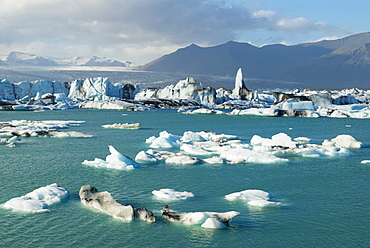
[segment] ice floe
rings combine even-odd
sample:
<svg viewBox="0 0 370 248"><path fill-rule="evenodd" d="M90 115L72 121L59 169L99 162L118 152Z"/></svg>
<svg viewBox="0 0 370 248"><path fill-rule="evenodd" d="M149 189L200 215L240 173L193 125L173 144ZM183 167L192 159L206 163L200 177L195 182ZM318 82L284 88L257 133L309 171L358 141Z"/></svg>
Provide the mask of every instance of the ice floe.
<svg viewBox="0 0 370 248"><path fill-rule="evenodd" d="M41 187L23 196L19 197L13 198L5 203L4 206L5 208L12 209L20 211L33 212L45 212L49 211L49 207L60 202L63 199L69 196L70 192L65 188L61 187L55 183L44 187Z"/></svg>
<svg viewBox="0 0 370 248"><path fill-rule="evenodd" d="M203 131L199 132L185 131L183 136L173 135L165 131L162 131L159 138L152 136L145 141L158 149L171 148L178 148L180 152L165 151L149 149L148 151L142 151L137 154L136 159L146 163L152 163L161 162L176 164L194 164L201 163L220 164L227 163L231 164L248 163L281 163L288 162L290 157L341 157L354 155L347 148L357 148L361 147L361 143L349 135L339 135L335 138L331 140L324 140L323 145L307 143L311 140L306 137L298 137L294 139L285 133L279 133L274 135L270 138L264 138L258 135L254 135L251 139L249 144L242 143L236 136Z"/></svg>
<svg viewBox="0 0 370 248"><path fill-rule="evenodd" d="M41 121L19 120L12 120L5 122L0 122L0 136L14 136L37 137L79 137L88 138L92 137L92 135L75 131L60 131L68 128L78 126L85 121L63 121L49 120Z"/></svg>
<svg viewBox="0 0 370 248"><path fill-rule="evenodd" d="M225 213L210 212L195 212L179 213L171 208L167 205L165 205L162 210L162 216L170 221L183 223L187 225L200 225L204 228L214 228L212 229L226 228L229 224L230 220L241 213L235 211L223 212Z"/></svg>
<svg viewBox="0 0 370 248"><path fill-rule="evenodd" d="M169 200L184 200L190 197L194 197L194 194L190 192L184 191L182 192L176 191L173 189L162 189L158 190L153 190L152 193L154 195L158 198L160 199Z"/></svg>
<svg viewBox="0 0 370 248"><path fill-rule="evenodd" d="M104 128L121 129L139 129L141 125L139 124L141 123L115 123L113 124L106 124L101 126Z"/></svg>
<svg viewBox="0 0 370 248"><path fill-rule="evenodd" d="M109 150L111 154L109 154L106 158L106 160L101 160L103 159L96 158L92 161L84 160L82 164L83 164L100 168L107 168L123 170L132 170L140 166L141 165L128 157L123 155L116 150L113 146L109 145Z"/></svg>
<svg viewBox="0 0 370 248"><path fill-rule="evenodd" d="M145 221L150 222L155 222L156 218L153 213L145 208L135 208L130 205L124 205L119 203L112 197L110 193L106 191L100 193L94 186L88 185L83 185L80 189L79 194L81 202L85 205L95 208L104 212L116 218L126 221L131 221L136 217Z"/></svg>
<svg viewBox="0 0 370 248"><path fill-rule="evenodd" d="M267 207L278 206L282 203L280 202L276 202L270 201L271 195L267 192L261 190L253 189L250 189L239 192L231 193L232 194L225 195L225 198L230 201L241 200L246 201L248 205L254 206L257 207Z"/></svg>
<svg viewBox="0 0 370 248"><path fill-rule="evenodd" d="M361 163L364 164L370 164L370 160L362 160Z"/></svg>
<svg viewBox="0 0 370 248"><path fill-rule="evenodd" d="M180 136L173 135L169 133L166 131L162 131L161 133L160 131L159 137L151 137L145 141L147 142L145 143L151 143L150 146L152 148L167 148L180 147L181 145Z"/></svg>
<svg viewBox="0 0 370 248"><path fill-rule="evenodd" d="M336 147L355 148L361 148L362 143L354 139L352 136L348 135L338 135L337 137L331 140L324 140L323 145L324 146L325 146L331 145Z"/></svg>

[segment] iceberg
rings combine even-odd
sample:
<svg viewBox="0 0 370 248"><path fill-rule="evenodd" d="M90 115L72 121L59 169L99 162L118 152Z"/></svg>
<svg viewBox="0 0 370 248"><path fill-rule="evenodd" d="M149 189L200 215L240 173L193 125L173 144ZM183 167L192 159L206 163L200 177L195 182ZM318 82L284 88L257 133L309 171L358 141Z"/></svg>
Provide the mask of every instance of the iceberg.
<svg viewBox="0 0 370 248"><path fill-rule="evenodd" d="M279 133L272 136L271 139L265 138L263 138L258 135L254 135L250 141L251 145L258 146L258 145L263 146L272 147L281 147L292 148L296 148L298 143L294 141L292 141L291 137L284 133Z"/></svg>
<svg viewBox="0 0 370 248"><path fill-rule="evenodd" d="M33 212L46 212L50 211L48 208L55 204L57 204L70 195L70 192L66 188L60 187L56 183L43 187L41 187L23 196L11 199L4 204L4 208L11 209L20 211Z"/></svg>
<svg viewBox="0 0 370 248"><path fill-rule="evenodd" d="M338 135L337 137L331 140L326 140L323 142L323 146L328 146L333 145L340 148L342 147L347 148L361 148L362 143L353 138L351 135Z"/></svg>
<svg viewBox="0 0 370 248"><path fill-rule="evenodd" d="M287 162L290 160L284 158L280 158L275 156L271 154L255 151L247 149L240 147L236 147L238 148L231 148L220 151L220 156L228 161L233 164L242 163L282 163Z"/></svg>
<svg viewBox="0 0 370 248"><path fill-rule="evenodd" d="M171 208L167 205L165 205L162 210L162 216L166 219L170 221L183 223L187 225L200 225L204 228L226 228L229 224L230 220L241 213L235 211L223 212L225 213L212 212L197 212L179 213Z"/></svg>
<svg viewBox="0 0 370 248"><path fill-rule="evenodd" d="M47 137L92 137L92 135L87 134L74 131L66 132L58 131L61 129L66 129L72 126L78 126L85 121L61 121L49 120L41 121L19 120L13 120L6 122L0 122L0 135L5 136L13 136L38 137L38 136Z"/></svg>
<svg viewBox="0 0 370 248"><path fill-rule="evenodd" d="M361 163L364 164L370 164L370 160L362 160Z"/></svg>
<svg viewBox="0 0 370 248"><path fill-rule="evenodd" d="M153 213L145 208L134 208L130 205L125 206L125 205L119 203L112 197L110 193L106 191L100 192L94 187L90 185L82 185L79 192L80 199L83 204L97 209L103 211L109 215L122 220L126 221L130 221L134 219L134 217L138 217L138 218L148 222L155 222L156 218Z"/></svg>
<svg viewBox="0 0 370 248"><path fill-rule="evenodd" d="M194 197L194 194L190 192L185 191L181 192L176 191L172 189L162 189L158 190L153 190L152 193L154 195L158 198L160 199L169 200L184 200L190 197Z"/></svg>
<svg viewBox="0 0 370 248"><path fill-rule="evenodd" d="M147 139L146 143L151 143L150 147L153 148L167 148L180 147L181 145L180 136L176 136L171 134L166 131L162 131L161 133L160 131L159 137L152 139Z"/></svg>
<svg viewBox="0 0 370 248"><path fill-rule="evenodd" d="M248 205L258 207L267 207L278 206L282 203L280 202L275 202L269 201L271 197L271 195L267 192L260 190L253 189L250 189L239 192L231 193L232 194L225 195L225 198L230 201L238 200L242 200L247 202Z"/></svg>
<svg viewBox="0 0 370 248"><path fill-rule="evenodd" d="M123 155L116 150L113 146L109 145L109 150L111 154L106 157L106 160L101 160L103 159L96 158L92 161L85 160L82 164L83 164L100 168L107 168L123 170L132 170L140 166L141 165L128 157Z"/></svg>
<svg viewBox="0 0 370 248"><path fill-rule="evenodd" d="M116 123L112 124L106 124L101 126L104 128L121 129L139 129L141 125L139 124L141 123L122 123L124 124L119 123Z"/></svg>

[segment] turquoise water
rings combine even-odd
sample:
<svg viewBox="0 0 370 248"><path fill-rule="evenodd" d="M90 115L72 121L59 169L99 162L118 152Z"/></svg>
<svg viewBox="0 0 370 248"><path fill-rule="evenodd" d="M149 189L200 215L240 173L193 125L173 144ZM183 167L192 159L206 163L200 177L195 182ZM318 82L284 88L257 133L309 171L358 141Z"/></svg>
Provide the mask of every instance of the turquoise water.
<svg viewBox="0 0 370 248"><path fill-rule="evenodd" d="M225 247L369 247L370 242L369 193L370 166L359 162L370 158L370 120L323 118L290 118L205 115L182 115L173 110L158 110L146 112L129 112L80 109L76 110L35 112L0 112L0 121L19 120L70 120L87 121L78 127L68 129L93 134L95 138L23 138L23 143L14 148L0 146L0 204L52 183L56 183L71 190L71 196L60 204L54 205L49 213L17 213L0 207L0 247ZM325 139L331 139L340 134L349 134L364 144L364 148L351 150L355 156L340 158L290 158L291 162L280 164L169 165L164 164L148 165L132 171L121 171L90 167L81 163L85 160L104 159L109 154L108 145L112 145L120 152L132 158L140 151L149 149L144 140L165 130L175 135L182 135L184 131L213 131L219 133L238 135L246 144L255 133L266 138L283 131L292 137L305 136L311 138L313 143L320 143ZM81 204L78 195L79 188L85 184L90 184L102 191L108 191L120 202L138 207L146 207L159 217L157 223L148 223L141 221L124 222ZM166 203L180 212L210 211L223 212L234 210L242 213L233 218L228 229L215 230L169 222L159 216L162 208ZM249 207L242 201L226 201L224 195L248 189L260 189L271 193L274 201L283 202L282 207L261 209ZM165 202L152 197L151 191L169 187L178 191L190 191L196 196L183 201ZM102 124L139 122L143 128L136 130L125 130L103 129Z"/></svg>

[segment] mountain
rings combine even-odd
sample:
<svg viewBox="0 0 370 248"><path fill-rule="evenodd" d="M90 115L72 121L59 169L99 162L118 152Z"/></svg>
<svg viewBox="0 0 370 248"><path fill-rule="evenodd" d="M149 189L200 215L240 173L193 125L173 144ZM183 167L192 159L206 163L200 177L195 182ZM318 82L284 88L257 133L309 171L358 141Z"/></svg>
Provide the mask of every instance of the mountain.
<svg viewBox="0 0 370 248"><path fill-rule="evenodd" d="M52 59L21 52L10 52L8 56L4 59L0 61L0 65L25 66L25 65L32 66L83 66L106 67L134 67L133 63L126 61L122 62L104 57L101 58L96 56L90 57L75 57L66 59L54 58Z"/></svg>
<svg viewBox="0 0 370 248"><path fill-rule="evenodd" d="M238 68L242 68L244 77L253 80L245 82L250 88L279 87L296 85L302 88L350 88L354 87L363 88L370 88L370 33L366 32L335 40L329 40L288 46L279 44L256 47L250 44L231 41L217 46L209 47L201 47L194 44L166 55L141 67L142 70L175 73L226 76L234 76Z"/></svg>
<svg viewBox="0 0 370 248"><path fill-rule="evenodd" d="M23 65L42 66L57 66L58 64L54 61L43 57L25 53L19 52L10 52L5 61L5 64L12 65Z"/></svg>

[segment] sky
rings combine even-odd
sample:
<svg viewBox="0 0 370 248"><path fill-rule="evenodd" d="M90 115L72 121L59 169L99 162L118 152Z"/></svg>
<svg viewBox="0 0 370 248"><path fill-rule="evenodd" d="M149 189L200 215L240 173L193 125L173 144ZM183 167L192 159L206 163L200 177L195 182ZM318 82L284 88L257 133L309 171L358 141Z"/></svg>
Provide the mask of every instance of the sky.
<svg viewBox="0 0 370 248"><path fill-rule="evenodd" d="M258 0L252 1L236 0L47 0L0 0L0 55L6 57L12 50L47 57L67 58L76 56L87 57L96 56L142 64L148 63L166 54L174 52L178 49L194 44L204 47L219 45L231 40L241 42L247 42L256 46L271 44L280 44L291 45L328 39L339 39L353 34L370 31L370 1L358 0L309 0L305 1L293 0Z"/></svg>

